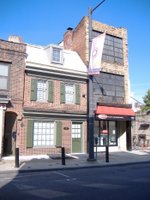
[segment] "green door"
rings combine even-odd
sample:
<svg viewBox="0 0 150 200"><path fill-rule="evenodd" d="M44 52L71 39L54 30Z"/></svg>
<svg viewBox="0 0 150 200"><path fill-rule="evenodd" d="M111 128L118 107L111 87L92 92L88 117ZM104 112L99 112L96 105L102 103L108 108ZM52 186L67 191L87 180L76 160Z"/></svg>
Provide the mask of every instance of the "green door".
<svg viewBox="0 0 150 200"><path fill-rule="evenodd" d="M72 153L81 153L82 151L82 123L72 123Z"/></svg>

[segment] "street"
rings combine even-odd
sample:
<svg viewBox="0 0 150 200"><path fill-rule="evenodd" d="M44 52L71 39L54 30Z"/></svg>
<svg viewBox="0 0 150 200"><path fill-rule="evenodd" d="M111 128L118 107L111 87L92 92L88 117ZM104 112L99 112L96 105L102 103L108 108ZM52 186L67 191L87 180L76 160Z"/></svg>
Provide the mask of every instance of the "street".
<svg viewBox="0 0 150 200"><path fill-rule="evenodd" d="M21 173L17 174L13 173L0 174L0 200L8 200L12 199L19 200L44 200L49 199L60 200L75 200L79 199L86 200L126 200L142 200L149 199L150 195L150 164L139 164L135 165L117 166L112 167L98 168L77 169L71 170L65 170L41 172L35 172Z"/></svg>

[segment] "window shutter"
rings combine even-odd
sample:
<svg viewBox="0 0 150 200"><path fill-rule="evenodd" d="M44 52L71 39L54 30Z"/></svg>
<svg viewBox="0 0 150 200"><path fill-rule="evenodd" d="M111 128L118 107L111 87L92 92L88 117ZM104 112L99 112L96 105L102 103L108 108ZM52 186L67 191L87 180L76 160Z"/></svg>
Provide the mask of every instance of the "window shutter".
<svg viewBox="0 0 150 200"><path fill-rule="evenodd" d="M36 101L37 97L37 80L36 79L32 79L31 82L31 101Z"/></svg>
<svg viewBox="0 0 150 200"><path fill-rule="evenodd" d="M49 102L53 102L54 92L54 82L52 81L48 81L48 100Z"/></svg>
<svg viewBox="0 0 150 200"><path fill-rule="evenodd" d="M76 94L76 104L80 104L80 85L76 84L75 86Z"/></svg>
<svg viewBox="0 0 150 200"><path fill-rule="evenodd" d="M65 103L65 84L61 82L60 85L60 103Z"/></svg>
<svg viewBox="0 0 150 200"><path fill-rule="evenodd" d="M60 121L56 121L56 146L62 146L62 122Z"/></svg>
<svg viewBox="0 0 150 200"><path fill-rule="evenodd" d="M26 139L27 137L26 142L26 147L28 148L32 148L33 146L33 127L34 123L33 125L33 120L28 120L27 129L27 134Z"/></svg>

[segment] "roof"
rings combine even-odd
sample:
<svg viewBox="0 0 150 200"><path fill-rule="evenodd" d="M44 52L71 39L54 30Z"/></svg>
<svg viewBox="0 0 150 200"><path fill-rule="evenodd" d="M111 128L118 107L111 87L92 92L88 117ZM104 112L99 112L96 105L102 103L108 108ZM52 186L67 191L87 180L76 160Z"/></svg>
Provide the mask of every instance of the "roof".
<svg viewBox="0 0 150 200"><path fill-rule="evenodd" d="M46 47L34 45L27 44L27 54L26 65L40 67L38 68L52 69L57 71L59 70L64 71L62 70L67 71L70 73L81 73L86 75L87 77L87 67L83 62L77 52L70 50L64 50L61 46L55 45L50 45ZM63 60L62 64L55 63L51 63L51 52L50 48L53 46L54 46L62 49L63 53Z"/></svg>

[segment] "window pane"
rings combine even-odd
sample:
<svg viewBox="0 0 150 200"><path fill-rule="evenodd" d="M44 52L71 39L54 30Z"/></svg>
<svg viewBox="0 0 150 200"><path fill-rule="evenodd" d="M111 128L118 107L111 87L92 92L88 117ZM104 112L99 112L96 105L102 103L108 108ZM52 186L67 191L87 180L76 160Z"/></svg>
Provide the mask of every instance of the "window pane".
<svg viewBox="0 0 150 200"><path fill-rule="evenodd" d="M124 88L124 76L119 75L115 75L108 73L101 72L100 76L96 76L98 77L95 79L94 78L93 90L94 96L93 101L95 101L95 103L99 102L103 102L107 101L107 103L117 102L119 103L123 102L123 99L125 95ZM121 100L120 98L121 96Z"/></svg>
<svg viewBox="0 0 150 200"><path fill-rule="evenodd" d="M53 48L53 53L52 57L53 61L60 62L60 49L56 48Z"/></svg>
<svg viewBox="0 0 150 200"><path fill-rule="evenodd" d="M33 143L35 147L42 146L40 147L47 146L53 146L54 144L54 122L35 122L34 125L34 132Z"/></svg>
<svg viewBox="0 0 150 200"><path fill-rule="evenodd" d="M8 76L8 67L10 66L5 65L7 64L0 63L0 76Z"/></svg>
<svg viewBox="0 0 150 200"><path fill-rule="evenodd" d="M106 38L105 39L103 53L102 60L111 62L115 62L119 64L122 64L123 62L123 49L122 38L118 38L110 35L106 35ZM93 34L93 38L103 33L93 31L92 34Z"/></svg>
<svg viewBox="0 0 150 200"><path fill-rule="evenodd" d="M41 101L40 100L42 101L45 100L46 102L47 98L47 82L44 80L38 80L37 83L37 100Z"/></svg>
<svg viewBox="0 0 150 200"><path fill-rule="evenodd" d="M109 121L109 145L117 145L117 141L116 130L115 121Z"/></svg>
<svg viewBox="0 0 150 200"><path fill-rule="evenodd" d="M72 124L72 138L81 138L82 124Z"/></svg>
<svg viewBox="0 0 150 200"><path fill-rule="evenodd" d="M8 76L9 68L9 64L1 63L0 64L0 89L2 89L7 90L8 88Z"/></svg>
<svg viewBox="0 0 150 200"><path fill-rule="evenodd" d="M102 121L95 122L95 124L94 129L96 126L97 134L95 134L95 137L98 137L98 146L104 146L108 144L112 146L116 146L117 144L117 139L116 126L116 122L114 121L106 121L100 120Z"/></svg>
<svg viewBox="0 0 150 200"><path fill-rule="evenodd" d="M0 75L0 89L6 89L4 90L8 89L8 84L7 86L8 82L7 78L1 77Z"/></svg>
<svg viewBox="0 0 150 200"><path fill-rule="evenodd" d="M74 103L75 101L75 90L74 85L65 85L65 97L66 103Z"/></svg>

